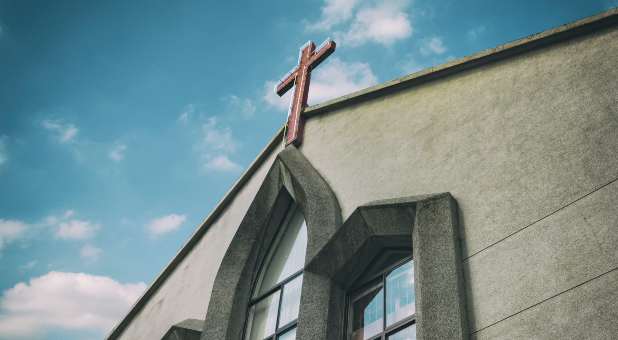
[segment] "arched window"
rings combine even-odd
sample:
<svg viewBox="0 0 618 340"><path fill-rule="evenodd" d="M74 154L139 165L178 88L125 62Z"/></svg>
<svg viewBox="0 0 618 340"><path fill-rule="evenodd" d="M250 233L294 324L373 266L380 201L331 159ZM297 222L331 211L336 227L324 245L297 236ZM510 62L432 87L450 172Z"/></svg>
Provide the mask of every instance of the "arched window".
<svg viewBox="0 0 618 340"><path fill-rule="evenodd" d="M297 207L292 207L283 222L259 272L257 281L253 290L245 333L245 339L252 340L272 339L289 340L295 339L297 320L299 311L303 276L303 270L307 245L307 226L301 210Z"/></svg>
<svg viewBox="0 0 618 340"><path fill-rule="evenodd" d="M348 318L348 340L411 340L416 339L415 309L414 272L414 263L411 257L411 251L386 251L374 261L360 278L349 295Z"/></svg>

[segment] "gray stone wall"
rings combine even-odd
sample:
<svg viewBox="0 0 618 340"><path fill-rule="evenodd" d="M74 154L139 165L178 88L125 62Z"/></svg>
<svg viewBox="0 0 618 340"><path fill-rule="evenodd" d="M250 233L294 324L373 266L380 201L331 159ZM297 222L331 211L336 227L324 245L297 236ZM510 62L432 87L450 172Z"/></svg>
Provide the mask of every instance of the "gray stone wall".
<svg viewBox="0 0 618 340"><path fill-rule="evenodd" d="M618 29L614 27L558 43L364 101L352 102L313 116L307 121L302 152L332 188L340 203L343 219L347 219L356 207L375 200L449 191L458 202L464 274L470 332L475 339L556 339L571 338L610 339L618 330L618 166ZM275 156L281 149L276 149L225 209L221 216L134 318L120 337L124 339L158 339L174 324L188 318L204 319L214 279L224 253Z"/></svg>
<svg viewBox="0 0 618 340"><path fill-rule="evenodd" d="M479 339L550 338L578 338L569 334L585 334L584 338L607 339L618 332L618 210L618 29L612 28L523 54L391 94L316 115L307 121L304 143L301 150L330 185L340 201L343 217L347 218L355 207L371 200L436 192L450 192L459 203L470 331Z"/></svg>

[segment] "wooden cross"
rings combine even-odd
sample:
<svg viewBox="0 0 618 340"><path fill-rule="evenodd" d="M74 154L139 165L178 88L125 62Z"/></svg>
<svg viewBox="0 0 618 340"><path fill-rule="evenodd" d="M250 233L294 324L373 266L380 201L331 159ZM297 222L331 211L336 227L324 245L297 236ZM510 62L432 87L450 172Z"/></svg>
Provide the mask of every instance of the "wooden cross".
<svg viewBox="0 0 618 340"><path fill-rule="evenodd" d="M333 40L327 39L317 52L315 45L312 41L308 42L301 48L298 65L286 76L281 81L274 90L280 97L295 85L295 88L288 115L286 141L285 146L292 144L296 146L301 144L302 140L304 121L301 114L307 104L310 81L310 73L312 69L316 67L331 54L335 51L336 45Z"/></svg>

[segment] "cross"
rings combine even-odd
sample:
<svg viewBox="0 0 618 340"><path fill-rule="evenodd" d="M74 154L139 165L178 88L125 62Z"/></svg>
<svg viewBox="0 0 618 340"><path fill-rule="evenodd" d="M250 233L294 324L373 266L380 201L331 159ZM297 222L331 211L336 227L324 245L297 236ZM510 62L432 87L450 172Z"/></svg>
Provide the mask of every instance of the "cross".
<svg viewBox="0 0 618 340"><path fill-rule="evenodd" d="M307 104L310 81L310 73L312 69L316 67L331 54L335 51L336 45L333 40L327 39L316 52L315 44L311 41L308 42L301 48L298 65L287 75L280 82L275 89L276 94L281 96L294 86L295 86L292 102L289 109L287 127L286 141L285 146L292 144L296 146L301 144L302 140L304 121L301 114Z"/></svg>

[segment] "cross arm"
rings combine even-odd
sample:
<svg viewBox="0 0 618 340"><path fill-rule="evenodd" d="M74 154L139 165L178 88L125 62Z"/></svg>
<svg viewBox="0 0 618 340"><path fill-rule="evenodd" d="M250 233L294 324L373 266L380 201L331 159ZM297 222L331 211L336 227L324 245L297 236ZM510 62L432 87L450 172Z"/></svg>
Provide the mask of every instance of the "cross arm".
<svg viewBox="0 0 618 340"><path fill-rule="evenodd" d="M275 91L277 95L281 96L291 88L294 84L296 76L297 70L297 68L293 70L281 80L279 84L275 87Z"/></svg>
<svg viewBox="0 0 618 340"><path fill-rule="evenodd" d="M325 59L331 54L335 51L336 45L336 43L332 40L330 39L329 38L311 58L309 64L311 68L315 68L316 67Z"/></svg>

